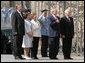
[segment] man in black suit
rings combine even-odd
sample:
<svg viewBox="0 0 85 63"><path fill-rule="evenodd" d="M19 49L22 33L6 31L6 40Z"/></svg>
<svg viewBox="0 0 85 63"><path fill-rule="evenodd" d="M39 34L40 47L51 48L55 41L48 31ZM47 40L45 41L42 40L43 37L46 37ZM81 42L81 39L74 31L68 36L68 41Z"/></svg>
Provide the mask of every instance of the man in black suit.
<svg viewBox="0 0 85 63"><path fill-rule="evenodd" d="M16 13L15 11L12 15L12 32L13 46L13 52L15 59L23 59L21 55L22 53L22 46L23 36L25 33L24 23L24 19L21 11L22 11L22 5L20 3L18 6L17 4L17 8Z"/></svg>
<svg viewBox="0 0 85 63"><path fill-rule="evenodd" d="M60 25L61 29L61 33L63 41L63 51L64 59L73 59L70 57L71 51L72 39L74 35L74 26L73 19L74 18L70 17L71 13L70 9L66 9L65 12L65 16L61 18Z"/></svg>
<svg viewBox="0 0 85 63"><path fill-rule="evenodd" d="M59 44L60 32L60 19L57 15L56 17L57 13L57 10L56 9L52 9L52 15L48 17L49 31L48 35L49 37L48 42L49 40L49 55L50 59L59 59L55 56L57 56L59 48Z"/></svg>

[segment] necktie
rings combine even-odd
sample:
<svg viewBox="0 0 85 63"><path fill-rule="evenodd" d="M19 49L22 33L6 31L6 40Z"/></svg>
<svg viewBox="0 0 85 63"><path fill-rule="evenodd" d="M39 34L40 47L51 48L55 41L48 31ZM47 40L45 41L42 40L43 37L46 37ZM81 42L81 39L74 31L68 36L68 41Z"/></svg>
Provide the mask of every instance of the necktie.
<svg viewBox="0 0 85 63"><path fill-rule="evenodd" d="M58 23L59 21L55 15L55 18Z"/></svg>
<svg viewBox="0 0 85 63"><path fill-rule="evenodd" d="M23 19L21 12L20 11L20 15Z"/></svg>
<svg viewBox="0 0 85 63"><path fill-rule="evenodd" d="M70 23L70 19L68 15L68 19Z"/></svg>
<svg viewBox="0 0 85 63"><path fill-rule="evenodd" d="M57 17L55 16L56 21L57 21Z"/></svg>

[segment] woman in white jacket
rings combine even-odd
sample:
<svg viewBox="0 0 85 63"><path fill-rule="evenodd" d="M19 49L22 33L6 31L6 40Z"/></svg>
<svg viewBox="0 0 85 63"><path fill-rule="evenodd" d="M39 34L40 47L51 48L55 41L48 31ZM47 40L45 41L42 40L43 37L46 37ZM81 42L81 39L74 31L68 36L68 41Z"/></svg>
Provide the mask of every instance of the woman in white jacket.
<svg viewBox="0 0 85 63"><path fill-rule="evenodd" d="M40 24L37 20L36 18L36 14L34 12L31 16L32 18L31 22L32 26L33 38L33 47L31 49L31 57L34 59L38 59L37 56L38 49L39 39L41 37Z"/></svg>

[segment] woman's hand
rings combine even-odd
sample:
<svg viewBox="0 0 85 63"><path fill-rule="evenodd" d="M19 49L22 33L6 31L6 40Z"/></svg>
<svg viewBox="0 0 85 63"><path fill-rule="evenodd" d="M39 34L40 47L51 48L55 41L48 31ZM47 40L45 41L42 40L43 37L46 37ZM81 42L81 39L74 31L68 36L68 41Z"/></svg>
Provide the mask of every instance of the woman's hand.
<svg viewBox="0 0 85 63"><path fill-rule="evenodd" d="M33 36L33 33L27 33L30 38L34 37Z"/></svg>
<svg viewBox="0 0 85 63"><path fill-rule="evenodd" d="M34 36L31 34L29 34L29 37L32 38Z"/></svg>
<svg viewBox="0 0 85 63"><path fill-rule="evenodd" d="M65 35L62 35L62 38L65 38Z"/></svg>

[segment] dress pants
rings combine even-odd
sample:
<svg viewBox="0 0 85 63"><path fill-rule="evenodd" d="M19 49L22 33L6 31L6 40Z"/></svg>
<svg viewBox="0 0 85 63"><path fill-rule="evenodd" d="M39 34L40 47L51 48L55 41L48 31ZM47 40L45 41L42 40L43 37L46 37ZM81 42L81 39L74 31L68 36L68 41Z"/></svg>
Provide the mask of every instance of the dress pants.
<svg viewBox="0 0 85 63"><path fill-rule="evenodd" d="M72 38L67 38L63 39L63 52L64 58L70 58L71 50L72 42Z"/></svg>
<svg viewBox="0 0 85 63"><path fill-rule="evenodd" d="M33 46L30 50L32 51L30 51L31 53L31 57L37 57L38 49L39 37L33 37Z"/></svg>
<svg viewBox="0 0 85 63"><path fill-rule="evenodd" d="M41 55L43 56L47 56L47 52L48 44L48 36L46 36L42 35L42 39L41 50Z"/></svg>
<svg viewBox="0 0 85 63"><path fill-rule="evenodd" d="M23 36L15 35L17 36L13 36L13 53L14 57L18 57L16 56L21 57L22 51L23 50L22 47Z"/></svg>
<svg viewBox="0 0 85 63"><path fill-rule="evenodd" d="M58 36L56 37L49 37L49 55L50 59L55 59L58 53L59 47L59 37Z"/></svg>

